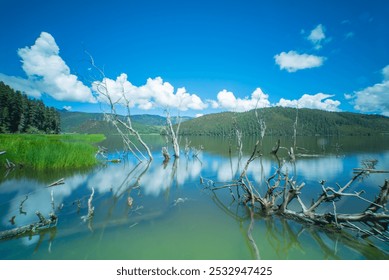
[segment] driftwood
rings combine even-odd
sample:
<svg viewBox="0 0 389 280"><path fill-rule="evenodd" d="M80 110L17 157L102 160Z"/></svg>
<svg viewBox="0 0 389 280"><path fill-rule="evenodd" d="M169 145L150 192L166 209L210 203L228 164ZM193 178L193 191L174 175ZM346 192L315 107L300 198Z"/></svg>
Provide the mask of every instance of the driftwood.
<svg viewBox="0 0 389 280"><path fill-rule="evenodd" d="M358 173L362 171L363 169L365 172L372 173L389 173L389 170L379 170L371 169L357 168L352 169L355 170L352 172L357 173Z"/></svg>
<svg viewBox="0 0 389 280"><path fill-rule="evenodd" d="M64 179L65 178L62 178L48 185L47 187L51 187L59 185L65 184Z"/></svg>
<svg viewBox="0 0 389 280"><path fill-rule="evenodd" d="M88 200L88 214L86 216L82 216L81 218L84 222L85 221L92 219L92 218L94 214L94 208L92 204L92 202L94 195L94 189L92 186L92 192Z"/></svg>
<svg viewBox="0 0 389 280"><path fill-rule="evenodd" d="M265 189L254 186L247 176L247 171L249 164L259 156L257 142L251 155L238 178L231 182L217 184L210 180L201 178L201 182L205 187L213 192L223 189L229 189L234 201L250 207L250 211L254 211L261 215L268 216L276 215L281 216L298 221L305 224L315 225L336 231L344 229L350 229L358 232L363 238L370 237L375 237L382 241L389 241L389 213L386 207L389 197L389 180L385 180L378 195L374 201L370 201L363 197L363 191L359 192L349 192L350 186L356 181L373 172L369 169L357 169L358 173L353 176L348 183L343 186L336 184L336 186L327 186L325 181L320 181L322 193L308 205L300 196L300 195L306 183L297 183L293 178L289 176L288 171L284 172L280 164L276 172L265 181ZM368 203L369 206L357 213L349 214L339 213L336 206L338 201L344 197L353 197ZM317 211L322 206L331 207L333 211ZM279 147L278 140L274 151L278 150ZM289 206L294 202L293 208Z"/></svg>
<svg viewBox="0 0 389 280"><path fill-rule="evenodd" d="M91 232L93 232L93 224L94 208L92 204L92 202L94 195L94 189L92 186L92 192L88 200L88 211L87 215L81 217L81 220L83 220L83 222L88 222L88 227Z"/></svg>
<svg viewBox="0 0 389 280"><path fill-rule="evenodd" d="M57 224L58 219L56 215L52 213L50 215L48 219L46 219L38 210L35 214L38 216L39 220L38 222L28 225L9 230L4 231L0 232L0 240L6 240L15 238L26 235L33 235L38 234L40 230L43 230L48 228L55 227Z"/></svg>

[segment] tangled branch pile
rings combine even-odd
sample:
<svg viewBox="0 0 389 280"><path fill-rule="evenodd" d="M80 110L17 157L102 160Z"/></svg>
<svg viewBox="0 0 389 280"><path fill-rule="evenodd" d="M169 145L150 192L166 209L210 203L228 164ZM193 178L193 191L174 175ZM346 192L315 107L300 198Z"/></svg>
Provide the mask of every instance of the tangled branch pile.
<svg viewBox="0 0 389 280"><path fill-rule="evenodd" d="M373 237L386 242L389 242L389 212L386 207L389 197L389 180L385 180L373 202L363 197L364 191L356 192L351 192L350 187L354 182L373 172L371 168L358 168L353 177L343 186L336 184L336 186L327 186L325 181L320 182L321 188L321 192L318 197L308 203L303 200L301 196L305 183L298 183L288 174L288 170L281 165L277 169L274 174L265 180L265 188L261 188L253 184L249 179L247 175L247 170L251 162L262 156L258 150L258 141L253 151L245 166L237 179L228 183L216 183L208 179L200 178L205 188L215 192L224 189L229 189L233 200L243 205L249 206L251 210L265 216L276 215L296 220L302 223L316 225L328 229L336 231L344 229L350 229L358 232L362 238ZM363 201L369 205L360 212L350 214L340 213L336 210L339 202L343 197L353 197Z"/></svg>

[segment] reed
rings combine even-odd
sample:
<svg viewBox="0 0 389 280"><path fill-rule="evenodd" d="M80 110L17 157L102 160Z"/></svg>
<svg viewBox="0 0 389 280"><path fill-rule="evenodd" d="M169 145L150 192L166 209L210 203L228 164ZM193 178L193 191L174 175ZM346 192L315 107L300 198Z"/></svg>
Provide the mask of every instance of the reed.
<svg viewBox="0 0 389 280"><path fill-rule="evenodd" d="M6 151L6 154L0 155L0 165L4 166L6 158L16 164L36 169L56 169L73 168L73 169L92 166L98 163L94 155L97 149L93 144L101 141L105 139L104 135L100 134L95 134L91 135L85 134L43 135L11 134L0 134L0 151Z"/></svg>

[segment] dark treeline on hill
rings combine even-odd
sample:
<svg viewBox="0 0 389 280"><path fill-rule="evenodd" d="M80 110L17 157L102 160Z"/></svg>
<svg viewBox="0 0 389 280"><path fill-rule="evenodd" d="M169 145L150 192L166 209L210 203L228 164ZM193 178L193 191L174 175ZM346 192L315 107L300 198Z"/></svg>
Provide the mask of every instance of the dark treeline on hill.
<svg viewBox="0 0 389 280"><path fill-rule="evenodd" d="M344 112L331 112L314 109L301 109L278 107L272 107L257 110L258 116L264 118L266 125L266 135L281 136L291 136L294 132L294 125L296 118L296 114L298 111L297 135L309 136L322 135L320 136L349 135L373 135L389 133L389 118L378 115L369 115ZM234 135L237 128L245 135L260 135L260 129L255 113L255 109L250 111L241 113L226 112L206 115L183 123L181 125L180 134L185 135L202 135L225 136Z"/></svg>
<svg viewBox="0 0 389 280"><path fill-rule="evenodd" d="M46 107L42 101L28 98L26 95L14 90L0 81L0 133L50 133L58 134L60 131L60 116L56 109L51 107Z"/></svg>

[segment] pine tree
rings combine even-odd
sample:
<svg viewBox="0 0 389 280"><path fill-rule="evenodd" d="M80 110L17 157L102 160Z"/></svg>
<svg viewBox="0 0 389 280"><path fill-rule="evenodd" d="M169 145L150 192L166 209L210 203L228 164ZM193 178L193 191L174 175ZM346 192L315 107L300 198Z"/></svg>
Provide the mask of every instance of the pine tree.
<svg viewBox="0 0 389 280"><path fill-rule="evenodd" d="M59 114L55 108L46 107L42 101L40 100L29 99L26 95L14 90L0 81L0 133L35 133L39 132L44 133L60 133L60 118Z"/></svg>

